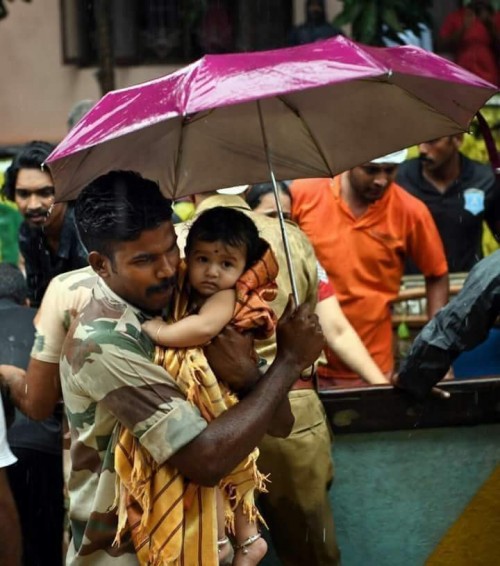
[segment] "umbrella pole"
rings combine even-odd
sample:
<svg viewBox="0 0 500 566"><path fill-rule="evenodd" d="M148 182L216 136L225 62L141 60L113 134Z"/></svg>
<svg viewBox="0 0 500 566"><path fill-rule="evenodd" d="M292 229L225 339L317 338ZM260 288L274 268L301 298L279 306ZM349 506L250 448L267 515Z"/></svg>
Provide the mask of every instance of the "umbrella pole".
<svg viewBox="0 0 500 566"><path fill-rule="evenodd" d="M290 247L284 218L277 184L271 161L268 143L263 120L261 105L259 100L257 100L257 105L264 147L271 180L278 213L278 218L280 225L284 247L292 292L297 307L299 304L299 300L294 269L292 264Z"/></svg>

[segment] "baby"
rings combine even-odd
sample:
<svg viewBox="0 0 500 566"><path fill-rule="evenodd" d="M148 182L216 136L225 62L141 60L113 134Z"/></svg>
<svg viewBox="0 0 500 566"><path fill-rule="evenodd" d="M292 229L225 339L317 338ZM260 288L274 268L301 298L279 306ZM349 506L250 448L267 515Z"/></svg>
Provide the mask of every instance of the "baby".
<svg viewBox="0 0 500 566"><path fill-rule="evenodd" d="M186 262L181 268L180 284L181 290L174 309L182 318L171 323L166 323L161 319L153 319L143 323L143 329L155 343L169 349L200 347L212 340L229 322L241 330L253 330L260 339L272 334L276 322L274 314L265 301L275 297L274 279L277 273L277 263L267 243L259 237L256 226L244 213L228 208L218 207L201 214L191 227L186 244ZM253 490L264 490L264 479L254 466L258 452L254 451L248 461L239 466L233 474L247 473L247 480L242 482L239 474L237 484L246 484L246 492L237 493L236 482L228 478L222 482L217 497L219 553L221 562L230 551L229 541L225 533L225 525L234 532L236 543L233 565L246 566L258 564L268 549L257 528L257 518L260 518L253 501ZM224 384L219 383L220 392L212 395L213 384L200 382L199 372L194 379L181 378L180 387L200 410L201 414L209 421L236 402L236 398ZM177 379L171 365L157 359ZM179 308L183 295L186 302L185 307ZM197 366L197 362L191 357L190 366Z"/></svg>

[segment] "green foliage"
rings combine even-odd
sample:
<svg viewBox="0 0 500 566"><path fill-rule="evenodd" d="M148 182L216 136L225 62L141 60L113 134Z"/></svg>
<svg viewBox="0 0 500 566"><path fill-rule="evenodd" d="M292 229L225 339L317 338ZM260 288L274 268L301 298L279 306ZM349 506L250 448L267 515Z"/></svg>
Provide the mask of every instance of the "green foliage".
<svg viewBox="0 0 500 566"><path fill-rule="evenodd" d="M400 43L398 33L404 30L410 30L417 34L419 30L419 24L423 23L431 27L432 23L430 12L432 0L419 0L413 3L406 0L340 0L343 4L342 12L334 19L333 24L337 26L351 25L353 39L362 43L381 46L383 36Z"/></svg>
<svg viewBox="0 0 500 566"><path fill-rule="evenodd" d="M476 120L474 120L471 125L470 135L464 136L464 142L460 150L470 158L486 163L490 162L489 161L487 150ZM480 111L489 125L498 151L500 151L500 105L490 105L485 107Z"/></svg>

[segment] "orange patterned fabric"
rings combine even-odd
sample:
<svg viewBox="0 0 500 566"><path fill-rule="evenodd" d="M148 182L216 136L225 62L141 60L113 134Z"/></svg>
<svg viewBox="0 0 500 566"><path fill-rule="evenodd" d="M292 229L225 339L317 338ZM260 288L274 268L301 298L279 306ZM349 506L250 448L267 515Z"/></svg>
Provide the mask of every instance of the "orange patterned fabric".
<svg viewBox="0 0 500 566"><path fill-rule="evenodd" d="M217 545L217 524L215 490L211 488L196 486L185 481L178 471L165 463L158 465L132 434L125 428L118 429L119 438L115 447L115 467L117 475L117 498L118 528L115 542L118 546L121 540L131 534L138 561L141 566L186 566L190 564L203 564L207 566L218 566Z"/></svg>
<svg viewBox="0 0 500 566"><path fill-rule="evenodd" d="M242 275L236 284L236 302L234 314L231 323L241 330L252 330L257 339L265 339L273 334L276 324L276 316L268 303L275 299L278 290L275 282L279 269L276 257L269 246L262 257Z"/></svg>

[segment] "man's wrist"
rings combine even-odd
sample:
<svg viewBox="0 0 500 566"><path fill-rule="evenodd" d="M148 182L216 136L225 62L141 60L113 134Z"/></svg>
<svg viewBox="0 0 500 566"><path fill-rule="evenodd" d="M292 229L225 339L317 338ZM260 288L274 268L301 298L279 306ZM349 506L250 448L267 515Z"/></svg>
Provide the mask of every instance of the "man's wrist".
<svg viewBox="0 0 500 566"><path fill-rule="evenodd" d="M305 369L302 365L297 362L295 355L291 352L287 350L278 350L273 364L277 363L286 367L288 373L296 375L297 380Z"/></svg>

